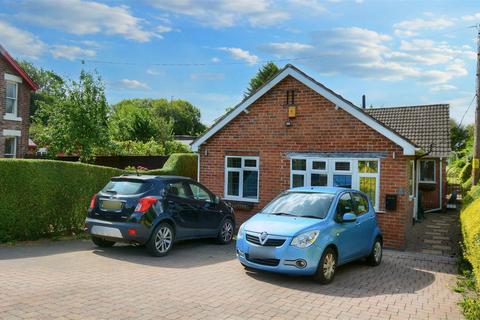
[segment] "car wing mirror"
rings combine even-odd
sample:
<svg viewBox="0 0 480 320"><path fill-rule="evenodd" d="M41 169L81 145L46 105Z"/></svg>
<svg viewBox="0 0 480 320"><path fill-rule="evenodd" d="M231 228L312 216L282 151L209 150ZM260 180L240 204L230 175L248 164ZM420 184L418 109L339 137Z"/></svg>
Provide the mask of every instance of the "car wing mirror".
<svg viewBox="0 0 480 320"><path fill-rule="evenodd" d="M342 222L353 222L357 220L357 216L353 213L351 212L347 212L349 213L345 213L342 218Z"/></svg>

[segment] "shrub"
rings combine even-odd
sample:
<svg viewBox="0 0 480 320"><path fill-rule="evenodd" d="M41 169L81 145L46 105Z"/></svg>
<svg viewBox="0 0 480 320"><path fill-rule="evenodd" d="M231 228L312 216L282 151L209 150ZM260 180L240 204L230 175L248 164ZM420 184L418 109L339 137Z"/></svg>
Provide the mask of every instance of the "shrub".
<svg viewBox="0 0 480 320"><path fill-rule="evenodd" d="M476 198L470 205L463 209L460 216L462 229L465 258L469 261L472 266L473 272L477 282L477 288L480 287L480 198Z"/></svg>
<svg viewBox="0 0 480 320"><path fill-rule="evenodd" d="M121 170L98 166L77 163L47 160L33 160L1 159L0 164L0 175L1 179L0 188L0 242L20 240L33 240L42 237L82 230L88 205L93 194L99 191L108 181L113 176L121 174Z"/></svg>
<svg viewBox="0 0 480 320"><path fill-rule="evenodd" d="M473 201L480 198L480 185L477 185L472 187L471 188L464 196L463 199L463 208L467 208Z"/></svg>
<svg viewBox="0 0 480 320"><path fill-rule="evenodd" d="M197 180L197 155L192 153L176 153L171 155L167 161L161 169L157 169L148 171L147 174L152 175L172 175L185 176Z"/></svg>

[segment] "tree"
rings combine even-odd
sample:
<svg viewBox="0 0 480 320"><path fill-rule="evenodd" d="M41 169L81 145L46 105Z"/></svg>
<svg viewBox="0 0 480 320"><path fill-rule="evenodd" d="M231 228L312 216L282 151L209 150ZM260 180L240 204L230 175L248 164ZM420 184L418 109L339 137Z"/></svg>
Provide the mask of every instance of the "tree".
<svg viewBox="0 0 480 320"><path fill-rule="evenodd" d="M26 73L39 85L39 89L31 95L30 116L32 120L39 107L39 103L50 104L54 103L58 98L65 95L65 83L64 79L53 71L37 67L30 62L23 60L18 63Z"/></svg>
<svg viewBox="0 0 480 320"><path fill-rule="evenodd" d="M268 62L260 68L255 76L250 80L249 85L244 94L244 98L249 96L264 84L276 75L280 70L276 64L272 62Z"/></svg>
<svg viewBox="0 0 480 320"><path fill-rule="evenodd" d="M458 151L462 150L466 147L469 137L469 129L468 127L463 125L459 125L454 119L450 119L451 133L451 142L452 150L454 151Z"/></svg>
<svg viewBox="0 0 480 320"><path fill-rule="evenodd" d="M70 81L65 86L65 95L59 97L51 103L47 103L43 101L39 101L39 108L33 119L37 126L35 138L39 143L48 146L48 150L50 154L55 155L59 153L74 154L78 154L81 161L88 161L93 155L94 148L103 146L107 144L109 140L107 118L109 108L105 96L104 85L100 77L97 73L93 74L82 71L78 82L74 81Z"/></svg>
<svg viewBox="0 0 480 320"><path fill-rule="evenodd" d="M112 107L113 111L109 118L109 129L111 138L116 141L135 141L146 142L152 140L162 143L172 138L173 126L171 121L166 119L157 117L153 109L148 106L136 103L138 99L124 100Z"/></svg>
<svg viewBox="0 0 480 320"><path fill-rule="evenodd" d="M177 100L169 101L166 99L127 99L129 100L124 100L114 106L114 114L118 105L129 105L129 112L140 109L151 111L151 118L154 123L149 125L153 126L155 124L160 127L164 127L167 123L171 123L172 135L197 135L201 133L205 130L205 126L200 121L201 117L200 110L187 101L183 100Z"/></svg>

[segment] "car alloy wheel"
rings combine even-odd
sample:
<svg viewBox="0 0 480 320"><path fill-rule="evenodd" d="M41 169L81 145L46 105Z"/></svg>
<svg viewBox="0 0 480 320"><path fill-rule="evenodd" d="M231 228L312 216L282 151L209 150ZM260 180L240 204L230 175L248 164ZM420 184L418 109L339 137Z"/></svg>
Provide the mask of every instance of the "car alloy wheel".
<svg viewBox="0 0 480 320"><path fill-rule="evenodd" d="M374 246L374 250L373 254L375 262L376 263L378 264L380 262L382 255L382 247L380 241L376 241Z"/></svg>
<svg viewBox="0 0 480 320"><path fill-rule="evenodd" d="M169 251L173 241L173 235L171 230L168 226L164 225L159 228L156 234L155 239L155 247L158 251L158 252L163 254Z"/></svg>
<svg viewBox="0 0 480 320"><path fill-rule="evenodd" d="M233 234L233 225L231 221L230 220L226 220L223 224L222 226L221 233L221 237L223 241L223 242L227 243L231 241Z"/></svg>
<svg viewBox="0 0 480 320"><path fill-rule="evenodd" d="M326 280L330 280L333 276L335 272L336 264L335 257L333 253L332 252L328 252L325 257L322 268L324 276Z"/></svg>

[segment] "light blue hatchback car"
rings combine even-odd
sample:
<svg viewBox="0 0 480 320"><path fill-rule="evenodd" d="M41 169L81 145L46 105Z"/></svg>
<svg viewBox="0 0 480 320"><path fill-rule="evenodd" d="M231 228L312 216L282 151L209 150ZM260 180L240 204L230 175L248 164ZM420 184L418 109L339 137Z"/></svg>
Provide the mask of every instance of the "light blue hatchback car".
<svg viewBox="0 0 480 320"><path fill-rule="evenodd" d="M373 266L380 265L382 257L382 235L378 225L374 209L368 198L364 193L354 190L342 188L310 187L294 188L282 193L273 200L259 213L248 220L239 228L236 247L237 256L241 263L247 268L298 275L313 275L315 279L324 284L330 283L334 277L337 266L362 258L367 258L368 263Z"/></svg>

